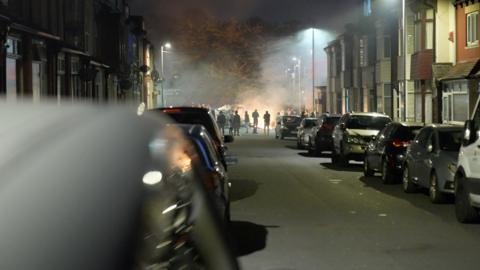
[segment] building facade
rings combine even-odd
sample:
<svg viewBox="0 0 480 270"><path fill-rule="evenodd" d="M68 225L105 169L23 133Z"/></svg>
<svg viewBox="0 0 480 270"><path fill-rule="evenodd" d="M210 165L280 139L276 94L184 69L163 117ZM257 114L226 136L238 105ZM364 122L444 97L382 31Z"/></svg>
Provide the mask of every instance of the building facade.
<svg viewBox="0 0 480 270"><path fill-rule="evenodd" d="M80 100L88 102L120 102L126 100L142 101L144 96L135 94L138 86L134 86L136 75L144 62L143 53L129 55L130 51L137 49L142 51L148 49L138 44L128 43L133 30L128 24L129 12L128 5L122 0L2 0L0 4L0 37L5 46L0 55L0 94L5 96L7 100L26 98L36 101L43 99L56 99L60 102ZM131 68L134 62L142 64L135 69ZM143 89L143 76L148 73L143 71L140 82ZM143 32L141 39L145 38Z"/></svg>

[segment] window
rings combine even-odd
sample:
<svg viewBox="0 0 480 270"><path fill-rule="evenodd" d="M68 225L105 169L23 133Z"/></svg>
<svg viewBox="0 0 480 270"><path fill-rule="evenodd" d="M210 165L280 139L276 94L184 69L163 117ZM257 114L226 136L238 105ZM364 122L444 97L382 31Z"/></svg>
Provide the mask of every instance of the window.
<svg viewBox="0 0 480 270"><path fill-rule="evenodd" d="M421 28L421 21L416 21L415 24L415 35L414 39L415 47L415 52L417 52L421 50L421 35L422 37Z"/></svg>
<svg viewBox="0 0 480 270"><path fill-rule="evenodd" d="M365 44L365 40L362 36L359 41L359 53L360 63L360 67L365 67L366 65L366 61Z"/></svg>
<svg viewBox="0 0 480 270"><path fill-rule="evenodd" d="M391 54L391 46L390 37L385 37L384 40L384 57L386 58L390 58Z"/></svg>
<svg viewBox="0 0 480 270"><path fill-rule="evenodd" d="M479 12L477 11L467 14L467 46L478 46L478 18Z"/></svg>
<svg viewBox="0 0 480 270"><path fill-rule="evenodd" d="M462 122L468 119L469 113L468 114L469 109L468 94L467 83L463 81L459 81L455 82L450 82L446 84L443 93L443 120L446 122L453 121L458 122Z"/></svg>

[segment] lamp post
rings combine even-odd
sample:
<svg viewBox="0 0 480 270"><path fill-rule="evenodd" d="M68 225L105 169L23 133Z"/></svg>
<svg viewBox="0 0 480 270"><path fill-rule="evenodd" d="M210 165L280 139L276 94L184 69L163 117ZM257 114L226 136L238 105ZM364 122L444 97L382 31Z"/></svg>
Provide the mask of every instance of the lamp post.
<svg viewBox="0 0 480 270"><path fill-rule="evenodd" d="M312 112L315 113L316 113L315 102L315 28L312 27L312 68Z"/></svg>
<svg viewBox="0 0 480 270"><path fill-rule="evenodd" d="M164 87L165 79L164 60L164 53L166 53L168 52L164 49L171 49L172 45L168 42L161 46L161 107L165 107L166 103L165 96L165 91Z"/></svg>
<svg viewBox="0 0 480 270"><path fill-rule="evenodd" d="M301 87L302 83L301 78L301 59L296 57L293 57L292 60L296 63L294 66L294 72L296 67L297 71L298 71L298 88L299 106L299 114L302 110L302 91Z"/></svg>

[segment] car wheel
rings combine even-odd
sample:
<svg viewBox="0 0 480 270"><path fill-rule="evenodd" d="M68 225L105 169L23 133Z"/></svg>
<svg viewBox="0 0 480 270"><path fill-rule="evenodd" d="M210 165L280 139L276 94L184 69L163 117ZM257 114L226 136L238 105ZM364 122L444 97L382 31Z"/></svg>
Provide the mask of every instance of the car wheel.
<svg viewBox="0 0 480 270"><path fill-rule="evenodd" d="M302 147L302 146L299 140L297 138L297 149L300 149L301 151Z"/></svg>
<svg viewBox="0 0 480 270"><path fill-rule="evenodd" d="M374 171L371 169L370 169L367 156L365 156L364 161L364 168L363 172L365 177L370 177L374 175Z"/></svg>
<svg viewBox="0 0 480 270"><path fill-rule="evenodd" d="M315 155L316 151L315 153L315 148L314 150L311 142L311 138L310 137L307 148L308 150L308 154L311 155Z"/></svg>
<svg viewBox="0 0 480 270"><path fill-rule="evenodd" d="M462 223L469 223L477 221L479 218L478 210L471 206L468 196L468 192L464 187L464 181L463 177L458 177L455 182L456 183L455 190L455 211L457 220Z"/></svg>
<svg viewBox="0 0 480 270"><path fill-rule="evenodd" d="M339 164L342 166L347 166L349 163L348 157L343 153L343 148L344 150L343 144L343 142L340 147L340 153L338 157L339 161Z"/></svg>
<svg viewBox="0 0 480 270"><path fill-rule="evenodd" d="M402 179L402 186L405 193L413 193L417 191L417 186L413 183L411 182L410 175L409 171L408 164L405 164L405 166Z"/></svg>
<svg viewBox="0 0 480 270"><path fill-rule="evenodd" d="M390 168L388 167L388 163L386 159L383 159L382 162L381 178L383 183L386 184L391 184L393 179L393 175Z"/></svg>
<svg viewBox="0 0 480 270"><path fill-rule="evenodd" d="M435 172L432 172L430 178L429 195L431 202L436 204L445 202L446 198L446 194L440 191L439 188L438 184L438 180L437 176Z"/></svg>

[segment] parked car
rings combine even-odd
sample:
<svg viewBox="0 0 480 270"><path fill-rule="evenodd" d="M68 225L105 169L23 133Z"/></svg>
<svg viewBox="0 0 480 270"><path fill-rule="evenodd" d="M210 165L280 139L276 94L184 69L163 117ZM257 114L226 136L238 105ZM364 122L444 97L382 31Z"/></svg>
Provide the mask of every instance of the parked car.
<svg viewBox="0 0 480 270"><path fill-rule="evenodd" d="M341 117L340 115L335 115L325 114L320 117L318 126L314 127L312 131L312 137L309 138L308 149L310 154L320 155L323 151L331 151L333 148L333 140L332 135L334 127L337 124Z"/></svg>
<svg viewBox="0 0 480 270"><path fill-rule="evenodd" d="M230 220L230 211L229 182L226 170L221 161L221 157L215 149L213 141L204 127L200 125L177 125L183 132L186 137L190 139L192 143L195 147L198 153L198 161L202 176L204 186L215 205L221 217L227 222Z"/></svg>
<svg viewBox="0 0 480 270"><path fill-rule="evenodd" d="M439 203L444 201L447 193L454 194L454 177L457 164L457 160L462 138L463 130L462 126L444 125L436 125L430 125L420 130L407 152L403 177L403 188L405 192L413 192L419 188L428 188L430 199L433 203Z"/></svg>
<svg viewBox="0 0 480 270"><path fill-rule="evenodd" d="M171 117L175 122L183 124L199 124L205 127L214 141L217 151L221 154L222 160L223 165L227 168L227 152L228 148L226 147L225 143L229 143L234 141L234 137L231 135L222 135L222 134L216 122L213 112L206 108L192 107L171 107L167 108L162 108L154 109L154 111L164 113Z"/></svg>
<svg viewBox="0 0 480 270"><path fill-rule="evenodd" d="M239 269L238 265L225 236L220 222L197 178L197 169L189 162L196 149L182 136L181 131L168 125L167 119L152 115L147 112L140 118L136 112L121 108L105 108L71 105L67 106L22 104L11 105L3 104L0 108L0 131L3 143L0 158L2 184L0 188L0 213L2 217L0 241L0 269L156 269L167 264L169 269Z"/></svg>
<svg viewBox="0 0 480 270"><path fill-rule="evenodd" d="M403 165L404 165L407 148L411 143L418 132L424 125L423 123L407 122L391 122L384 127L379 133L374 140L369 143L365 154L364 165L364 176L371 176L376 172L380 172L382 181L385 184L394 182L403 175Z"/></svg>
<svg viewBox="0 0 480 270"><path fill-rule="evenodd" d="M298 116L278 116L276 120L275 134L275 138L279 139L277 138L283 139L287 137L297 137L297 129L302 119Z"/></svg>
<svg viewBox="0 0 480 270"><path fill-rule="evenodd" d="M363 161L366 148L368 143L375 138L379 131L385 127L385 125L391 122L390 117L384 114L376 113L348 113L343 115L334 129L332 134L333 140L333 150L331 158L333 164L345 165L348 164L349 160Z"/></svg>
<svg viewBox="0 0 480 270"><path fill-rule="evenodd" d="M309 141L312 136L312 132L313 132L315 127L317 127L319 123L319 119L317 118L304 118L300 123L300 124L297 129L298 129L297 134L297 148L300 149L305 149L308 145Z"/></svg>
<svg viewBox="0 0 480 270"><path fill-rule="evenodd" d="M458 158L458 163L454 181L455 207L456 217L459 222L466 223L475 222L480 219L479 213L480 205L480 131L480 111L479 102L478 100L476 106L471 118L465 122L463 138Z"/></svg>

